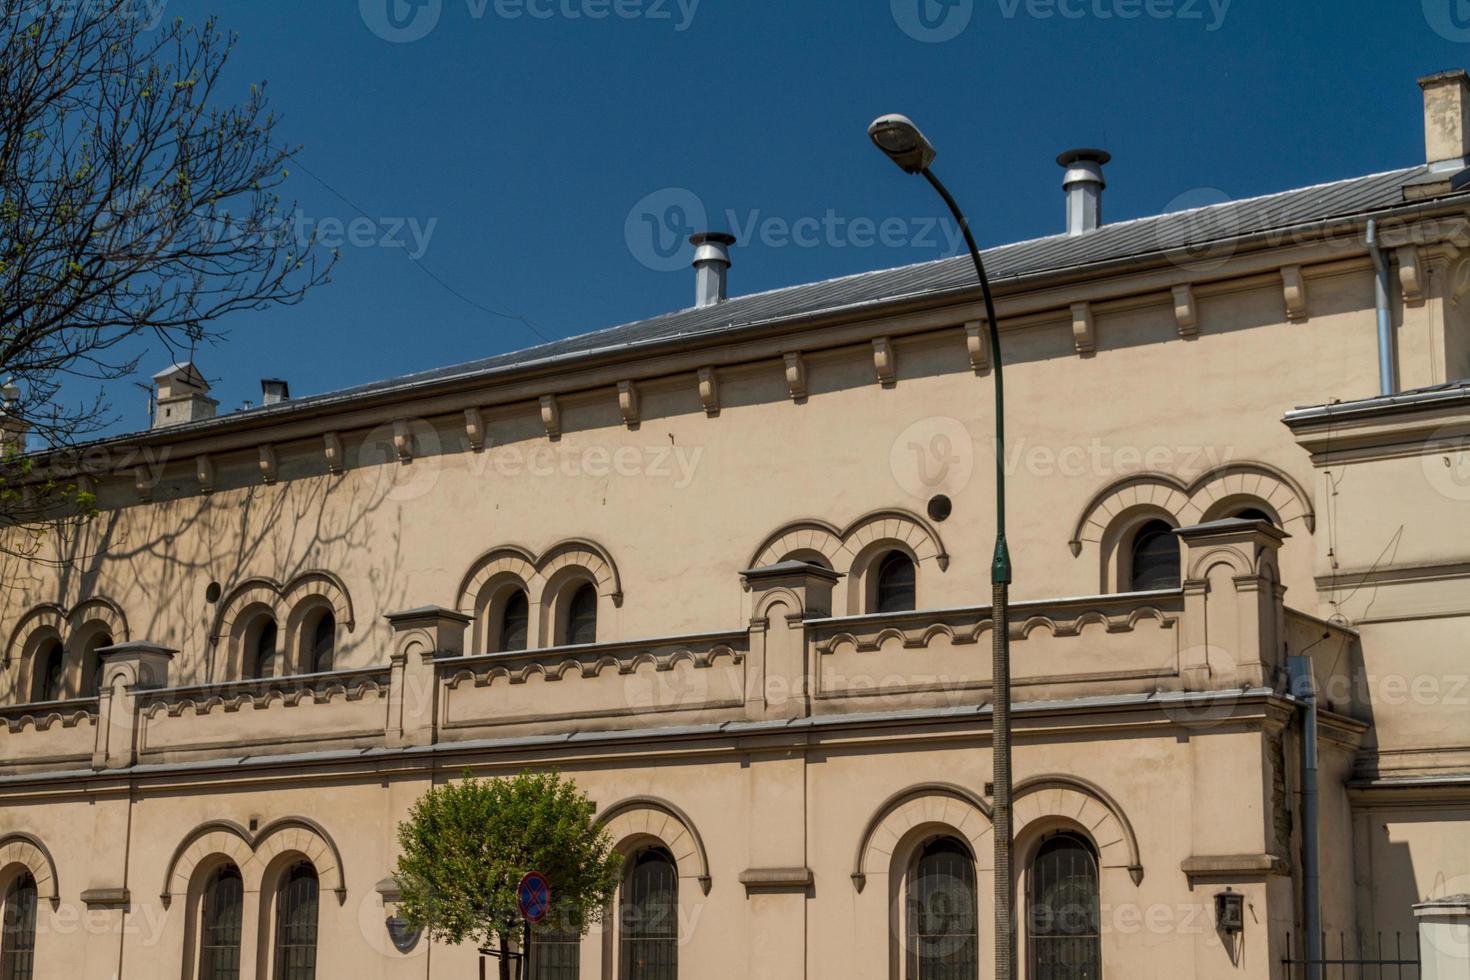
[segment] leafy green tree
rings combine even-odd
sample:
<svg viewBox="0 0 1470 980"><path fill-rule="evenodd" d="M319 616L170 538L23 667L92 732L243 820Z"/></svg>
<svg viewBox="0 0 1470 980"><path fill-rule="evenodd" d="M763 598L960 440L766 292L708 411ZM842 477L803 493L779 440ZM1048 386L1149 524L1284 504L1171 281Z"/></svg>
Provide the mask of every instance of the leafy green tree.
<svg viewBox="0 0 1470 980"><path fill-rule="evenodd" d="M503 951L520 939L522 923L517 904L517 886L526 873L539 870L551 884L553 910L541 928L582 935L600 919L618 884L622 861L606 829L595 825L595 804L571 782L554 773L525 773L512 778L477 780L470 778L431 789L415 803L408 820L397 827L402 852L395 871L401 890L400 915L413 927L426 929L433 940L456 945L470 940L482 948L497 946ZM509 978L509 960L501 957L500 976Z"/></svg>

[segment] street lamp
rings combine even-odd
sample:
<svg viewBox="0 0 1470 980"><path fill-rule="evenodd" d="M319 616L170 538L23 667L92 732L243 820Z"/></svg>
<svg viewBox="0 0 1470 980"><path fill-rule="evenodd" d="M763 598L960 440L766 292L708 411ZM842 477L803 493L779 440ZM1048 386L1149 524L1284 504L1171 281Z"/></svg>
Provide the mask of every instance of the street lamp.
<svg viewBox="0 0 1470 980"><path fill-rule="evenodd" d="M1012 980L1015 974L1016 950L1013 908L1014 882L1012 867L1013 846L1008 599L1012 568L1006 540L1003 369L998 325L992 295L982 259L966 219L953 197L930 169L937 152L912 121L901 114L879 116L867 130L874 144L908 174L921 174L944 200L964 235L981 286L989 329L995 405L996 537L992 566L993 606L993 807L995 938L995 975L998 980Z"/></svg>

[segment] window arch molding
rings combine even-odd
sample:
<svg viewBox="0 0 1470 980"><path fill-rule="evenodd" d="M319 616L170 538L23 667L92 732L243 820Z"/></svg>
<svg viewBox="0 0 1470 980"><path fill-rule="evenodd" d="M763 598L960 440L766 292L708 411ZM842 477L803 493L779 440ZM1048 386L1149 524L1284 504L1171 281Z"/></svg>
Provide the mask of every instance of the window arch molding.
<svg viewBox="0 0 1470 980"><path fill-rule="evenodd" d="M28 872L36 883L38 896L55 910L60 906L59 880L55 862L50 852L37 836L22 832L15 832L0 837L0 894L21 873Z"/></svg>
<svg viewBox="0 0 1470 980"><path fill-rule="evenodd" d="M69 608L54 602L40 603L21 617L11 631L6 648L3 666L8 668L15 661L23 667L17 680L26 700L30 700L36 683L34 657L41 643L55 638L63 649L66 690L85 696L83 661L89 652L88 642L109 637L113 643L126 643L131 639L126 615L116 601L103 597L93 597L77 603Z"/></svg>
<svg viewBox="0 0 1470 980"><path fill-rule="evenodd" d="M175 898L186 895L200 863L228 859L240 868L247 892L259 892L266 883L266 873L284 855L297 854L314 865L323 889L335 893L339 905L346 905L347 889L341 853L335 841L321 824L304 817L287 817L272 821L254 835L239 824L228 820L211 821L197 827L182 839L167 865L159 899L166 910Z"/></svg>
<svg viewBox="0 0 1470 980"><path fill-rule="evenodd" d="M976 861L977 871L990 870L987 845L991 830L991 808L983 798L965 787L948 783L926 783L909 787L887 798L871 816L857 844L850 876L855 889L860 893L866 888L869 875L887 873L892 878L897 870L907 866L909 853L919 838L945 832L967 843Z"/></svg>
<svg viewBox="0 0 1470 980"><path fill-rule="evenodd" d="M301 670L300 653L304 639L301 634L314 610L330 608L336 622L336 644L340 655L344 632L355 632L355 615L350 595L341 579L329 571L313 570L296 576L284 584L265 577L248 578L235 586L221 601L209 638L211 647L217 647L222 639L228 640L225 661L226 678L243 678L247 651L242 647L252 619L267 613L273 618L279 631L277 651L285 654L288 673Z"/></svg>
<svg viewBox="0 0 1470 980"><path fill-rule="evenodd" d="M554 608L570 580L579 577L596 586L600 628L613 620L612 610L622 606L624 596L618 566L604 547L586 539L566 539L540 554L518 545L502 545L488 551L473 562L461 580L452 609L473 618L471 651L490 652L496 646L503 607L499 606L518 586L525 590L528 607L528 649L554 645L559 616Z"/></svg>
<svg viewBox="0 0 1470 980"><path fill-rule="evenodd" d="M1056 830L1073 830L1090 841L1098 857L1100 870L1115 869L1126 871L1136 886L1142 882L1144 873L1138 840L1130 820L1119 804L1101 788L1083 778L1052 773L1023 780L1014 789L1014 822L1017 851L1016 868L1027 866L1042 838Z"/></svg>
<svg viewBox="0 0 1470 980"><path fill-rule="evenodd" d="M902 555L911 563L913 572L914 602L912 608L922 608L922 573L920 559L914 550L905 542L893 539L882 538L871 542L854 556L847 575L846 583L848 615L878 612L881 595L881 572L891 556Z"/></svg>
<svg viewBox="0 0 1470 980"><path fill-rule="evenodd" d="M937 528L925 518L902 509L882 509L865 514L843 528L820 519L802 519L783 525L770 533L755 550L747 564L747 568L763 568L790 559L811 561L817 554L825 559L821 564L848 578L846 584L833 591L834 616L854 615L866 611L862 573L874 556L893 550L905 550L915 562L916 578L922 579L927 569L934 566L941 572L948 570L950 557Z"/></svg>
<svg viewBox="0 0 1470 980"><path fill-rule="evenodd" d="M610 806L595 818L595 824L607 829L620 853L627 854L650 842L666 849L674 859L680 879L695 879L703 895L708 895L712 886L708 855L701 837L692 820L674 804L655 797L632 797Z"/></svg>
<svg viewBox="0 0 1470 980"><path fill-rule="evenodd" d="M1168 473L1150 472L1132 474L1103 486L1084 506L1076 519L1068 545L1075 557L1098 547L1115 516L1136 505L1151 504L1173 515L1180 526L1195 524L1219 514L1220 503L1233 498L1243 506L1256 506L1280 517L1282 527L1298 521L1310 532L1314 530L1316 518L1309 493L1293 476L1269 464L1243 461L1212 469L1190 482Z"/></svg>

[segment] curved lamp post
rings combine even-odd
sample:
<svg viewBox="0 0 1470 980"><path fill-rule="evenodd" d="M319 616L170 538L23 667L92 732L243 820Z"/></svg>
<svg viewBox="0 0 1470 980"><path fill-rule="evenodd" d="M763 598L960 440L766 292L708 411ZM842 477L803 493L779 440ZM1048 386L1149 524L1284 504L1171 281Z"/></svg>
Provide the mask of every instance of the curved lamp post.
<svg viewBox="0 0 1470 980"><path fill-rule="evenodd" d="M1015 974L1016 954L1012 857L1013 844L1008 599L1012 568L1006 540L1003 366L997 319L991 291L981 256L964 214L950 193L930 169L937 152L912 121L901 114L879 116L867 130L874 144L908 174L921 174L942 198L962 230L981 286L989 329L995 402L996 536L992 568L993 604L993 816L994 845L995 971L996 980L1012 980Z"/></svg>

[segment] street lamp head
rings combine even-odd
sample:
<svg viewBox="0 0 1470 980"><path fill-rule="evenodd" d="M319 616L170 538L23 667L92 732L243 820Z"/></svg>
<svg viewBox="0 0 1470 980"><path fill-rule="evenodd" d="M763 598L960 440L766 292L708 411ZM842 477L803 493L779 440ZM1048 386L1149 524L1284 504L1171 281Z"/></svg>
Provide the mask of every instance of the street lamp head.
<svg viewBox="0 0 1470 980"><path fill-rule="evenodd" d="M879 117L868 127L868 133L874 144L908 174L918 174L925 171L937 155L933 146L908 117L900 114L888 114Z"/></svg>

